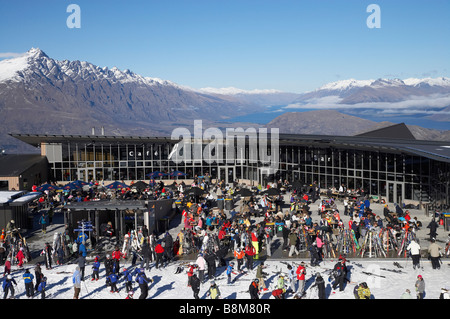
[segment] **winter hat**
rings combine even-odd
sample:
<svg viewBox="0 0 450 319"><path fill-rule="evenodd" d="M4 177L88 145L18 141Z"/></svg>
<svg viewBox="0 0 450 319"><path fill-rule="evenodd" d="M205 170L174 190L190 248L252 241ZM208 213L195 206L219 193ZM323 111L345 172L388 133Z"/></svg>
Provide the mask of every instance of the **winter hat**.
<svg viewBox="0 0 450 319"><path fill-rule="evenodd" d="M417 278L419 278L423 279L422 275L418 275Z"/></svg>

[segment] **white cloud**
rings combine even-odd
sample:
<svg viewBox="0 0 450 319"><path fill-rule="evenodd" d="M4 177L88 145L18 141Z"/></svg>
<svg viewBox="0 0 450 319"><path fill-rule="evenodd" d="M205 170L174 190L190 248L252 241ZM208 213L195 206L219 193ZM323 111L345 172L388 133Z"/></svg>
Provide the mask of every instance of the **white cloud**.
<svg viewBox="0 0 450 319"><path fill-rule="evenodd" d="M26 54L27 53L22 53L6 52L0 52L0 57L1 59L6 58L15 58L20 57Z"/></svg>
<svg viewBox="0 0 450 319"><path fill-rule="evenodd" d="M450 95L431 95L429 96L412 96L407 100L396 102L368 102L352 104L342 104L340 103L343 99L336 96L330 96L308 100L302 103L291 104L284 107L284 109L323 109L350 110L354 111L366 109L376 110L382 113L389 114L399 113L408 114L435 114L441 109L450 106Z"/></svg>

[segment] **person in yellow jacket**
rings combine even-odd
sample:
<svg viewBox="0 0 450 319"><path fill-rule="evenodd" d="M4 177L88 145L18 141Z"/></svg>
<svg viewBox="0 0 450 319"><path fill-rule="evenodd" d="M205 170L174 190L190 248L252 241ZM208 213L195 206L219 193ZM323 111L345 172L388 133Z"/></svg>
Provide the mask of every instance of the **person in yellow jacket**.
<svg viewBox="0 0 450 319"><path fill-rule="evenodd" d="M371 295L370 289L368 287L366 282L362 282L364 283L361 283L357 291L359 299L370 299Z"/></svg>

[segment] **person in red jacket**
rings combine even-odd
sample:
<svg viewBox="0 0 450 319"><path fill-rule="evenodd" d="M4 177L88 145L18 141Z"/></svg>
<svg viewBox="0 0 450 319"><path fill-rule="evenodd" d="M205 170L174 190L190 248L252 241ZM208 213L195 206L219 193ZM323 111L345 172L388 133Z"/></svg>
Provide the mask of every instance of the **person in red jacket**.
<svg viewBox="0 0 450 319"><path fill-rule="evenodd" d="M253 259L256 254L256 250L254 246L251 243L246 246L245 251L246 256L247 260L247 264L246 266L248 270L249 271L253 269Z"/></svg>
<svg viewBox="0 0 450 319"><path fill-rule="evenodd" d="M158 266L161 262L161 266L163 266L164 262L163 260L164 252L165 251L160 242L159 241L155 247L156 259L155 264L155 268L158 269Z"/></svg>
<svg viewBox="0 0 450 319"><path fill-rule="evenodd" d="M305 278L306 272L305 263L303 262L301 262L296 271L298 283L300 284L298 285L300 296L303 296L305 292Z"/></svg>
<svg viewBox="0 0 450 319"><path fill-rule="evenodd" d="M16 257L18 261L18 267L21 268L23 267L23 265L25 257L23 252L23 248L20 248L20 249L17 254Z"/></svg>
<svg viewBox="0 0 450 319"><path fill-rule="evenodd" d="M112 253L112 257L114 266L113 267L114 273L118 273L120 269L120 258L124 256L122 252L120 251L118 246L116 246L114 251Z"/></svg>

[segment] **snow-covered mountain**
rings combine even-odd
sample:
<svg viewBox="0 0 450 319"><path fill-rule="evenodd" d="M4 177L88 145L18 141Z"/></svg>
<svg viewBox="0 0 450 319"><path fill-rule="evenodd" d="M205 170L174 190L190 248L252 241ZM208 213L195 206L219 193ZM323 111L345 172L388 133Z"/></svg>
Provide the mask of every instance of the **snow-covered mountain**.
<svg viewBox="0 0 450 319"><path fill-rule="evenodd" d="M439 121L450 121L450 78L441 77L439 78L426 78L422 79L414 78L409 78L404 80L395 79L358 80L352 79L334 82L324 85L313 91L306 92L290 104L287 108L291 109L335 109L345 111L351 110L356 115L359 111L389 114L411 114L415 115L420 114Z"/></svg>
<svg viewBox="0 0 450 319"><path fill-rule="evenodd" d="M174 124L192 123L194 118L212 121L220 120L233 116L257 112L259 106L230 96L209 94L195 91L172 82L156 78L144 77L131 71L97 66L88 62L63 60L58 61L48 56L40 49L33 48L21 56L11 59L0 61L0 134L11 132L57 134L89 134L92 127L104 127L107 135L170 135ZM10 144L0 139L0 144Z"/></svg>

